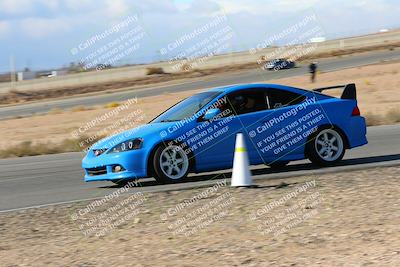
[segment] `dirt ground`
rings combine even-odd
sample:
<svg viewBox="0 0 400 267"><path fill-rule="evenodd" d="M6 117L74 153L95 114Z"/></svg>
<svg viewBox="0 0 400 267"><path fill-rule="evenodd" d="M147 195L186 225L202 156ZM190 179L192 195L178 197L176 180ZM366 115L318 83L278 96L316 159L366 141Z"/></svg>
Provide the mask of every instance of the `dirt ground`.
<svg viewBox="0 0 400 267"><path fill-rule="evenodd" d="M276 180L256 180L257 188L245 189L229 188L229 182L221 182L215 187L157 193L138 193L131 195L117 195L108 201L88 202L11 212L0 214L0 233L1 237L0 252L1 266L380 266L400 266L400 240L398 236L400 229L400 187L398 182L400 167L391 167L321 175L313 175ZM114 188L116 193L124 188Z"/></svg>
<svg viewBox="0 0 400 267"><path fill-rule="evenodd" d="M379 64L319 74L315 84L311 84L307 75L269 81L265 82L284 84L305 88L311 88L355 82L357 86L359 106L363 115L373 116L377 124L393 123L400 122L400 113L399 109L400 103L400 63L393 62L391 63ZM12 119L1 121L0 126L0 131L3 137L0 141L0 150L12 147L28 140L34 143L59 142L67 138L71 138L73 132L84 126L91 121L113 110L113 108L97 107L91 110L85 110L85 107L77 107L70 111L54 110L48 114L26 118ZM171 93L150 97L141 98L127 108L106 120L102 121L89 129L79 133L81 135L92 136L102 131L106 136L111 134L120 127L117 127L104 131L102 130L115 124L120 120L127 117L135 111L137 115L131 116L135 121L133 126L147 122L160 113L178 101L199 91L191 91L189 92ZM390 111L396 111L390 117L386 114Z"/></svg>

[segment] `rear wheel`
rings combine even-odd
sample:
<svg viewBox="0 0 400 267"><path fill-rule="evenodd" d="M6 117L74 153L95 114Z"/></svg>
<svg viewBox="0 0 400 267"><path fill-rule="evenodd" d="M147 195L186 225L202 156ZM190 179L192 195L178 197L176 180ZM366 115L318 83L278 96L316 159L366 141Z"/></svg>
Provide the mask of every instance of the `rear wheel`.
<svg viewBox="0 0 400 267"><path fill-rule="evenodd" d="M161 183L172 183L184 180L187 176L190 168L190 161L188 156L182 148L182 147L177 144L170 145L162 145L157 148L154 154L153 160L153 164L154 176L157 181Z"/></svg>
<svg viewBox="0 0 400 267"><path fill-rule="evenodd" d="M340 132L333 128L326 128L321 130L314 134L312 139L307 145L307 153L310 160L315 164L322 166L329 166L333 165L338 162L343 158L345 151L345 146L344 139Z"/></svg>

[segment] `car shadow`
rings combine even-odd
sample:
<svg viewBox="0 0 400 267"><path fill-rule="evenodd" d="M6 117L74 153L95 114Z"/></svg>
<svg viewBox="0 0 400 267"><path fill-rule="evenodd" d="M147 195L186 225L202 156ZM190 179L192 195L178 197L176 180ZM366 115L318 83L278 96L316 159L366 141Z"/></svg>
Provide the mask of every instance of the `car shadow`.
<svg viewBox="0 0 400 267"><path fill-rule="evenodd" d="M296 171L313 170L321 169L325 167L317 166L311 163L301 163L299 164L292 164L287 166L280 169L272 169L269 167L264 167L257 168L259 165L255 168L251 170L252 176L264 175L278 173L284 173ZM400 159L400 154L394 154L392 155L377 156L348 159L344 159L333 167L367 164L374 163L392 161ZM183 181L174 183L176 184L191 182L198 182L223 179L231 177L232 171L224 170L218 173L193 175L188 177ZM138 182L138 187L160 186L159 182L156 182L154 178L142 180L140 178ZM101 188L117 188L122 187L119 185L114 185L110 186L99 187Z"/></svg>

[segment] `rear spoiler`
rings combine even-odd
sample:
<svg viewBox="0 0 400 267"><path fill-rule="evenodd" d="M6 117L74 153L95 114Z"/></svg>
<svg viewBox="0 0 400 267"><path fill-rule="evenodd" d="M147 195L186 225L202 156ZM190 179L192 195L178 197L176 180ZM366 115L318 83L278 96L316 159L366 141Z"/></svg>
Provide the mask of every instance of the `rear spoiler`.
<svg viewBox="0 0 400 267"><path fill-rule="evenodd" d="M341 96L341 99L347 99L356 100L356 87L354 83L349 84L343 85L342 85L326 87L313 89L313 91L319 92L320 93L323 91L327 90L340 88L344 88L343 92Z"/></svg>

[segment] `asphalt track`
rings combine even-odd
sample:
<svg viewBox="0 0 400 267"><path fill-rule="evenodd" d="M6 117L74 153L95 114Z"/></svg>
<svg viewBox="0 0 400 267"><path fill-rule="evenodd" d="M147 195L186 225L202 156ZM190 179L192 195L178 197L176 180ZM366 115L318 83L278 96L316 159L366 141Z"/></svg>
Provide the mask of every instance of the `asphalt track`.
<svg viewBox="0 0 400 267"><path fill-rule="evenodd" d="M252 83L281 78L302 75L308 72L307 66L300 66L297 68L278 71L264 71L260 69L235 73L206 77L189 82L165 86L156 86L149 88L137 88L130 90L106 94L86 96L81 96L57 100L4 107L0 108L0 120L7 118L19 116L28 116L34 114L38 114L45 113L54 108L65 109L77 106L90 106L108 103L115 101L122 101L136 97L143 97L157 95L164 93L176 92L208 88L240 83ZM399 50L391 51L378 51L347 56L339 58L322 59L318 61L319 70L326 72L376 63L384 61L399 60L400 56Z"/></svg>
<svg viewBox="0 0 400 267"><path fill-rule="evenodd" d="M116 186L109 182L100 182L86 183L82 181L83 173L80 166L83 153L66 153L64 154L28 157L0 160L0 213L43 206L100 198L117 190ZM256 184L258 179L285 179L286 182L290 182L290 177L301 175L307 175L318 180L318 176L324 173L355 170L383 166L391 166L400 165L400 125L390 125L388 126L368 127L368 135L369 145L347 151L345 158L339 166L327 168L315 168L307 160L294 162L282 171L274 171L264 166L255 166L252 171ZM191 182L168 185L157 185L153 179L142 179L140 186L130 189L128 193L140 191L145 192L156 192L206 186L215 183L215 179L229 177L229 171L218 172L191 176ZM344 173L342 181L346 182L346 174ZM375 179L382 179L380 176Z"/></svg>

